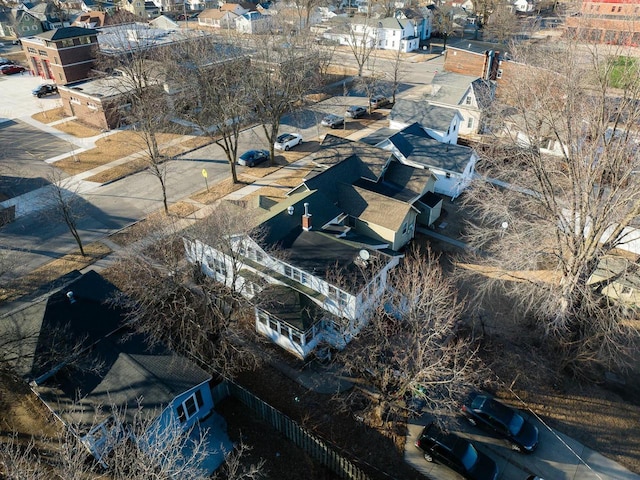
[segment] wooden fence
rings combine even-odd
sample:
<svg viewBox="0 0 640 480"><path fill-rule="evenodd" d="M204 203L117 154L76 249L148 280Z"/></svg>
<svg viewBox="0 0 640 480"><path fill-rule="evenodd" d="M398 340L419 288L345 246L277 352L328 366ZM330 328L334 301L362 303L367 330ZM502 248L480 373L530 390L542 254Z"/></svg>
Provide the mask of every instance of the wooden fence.
<svg viewBox="0 0 640 480"><path fill-rule="evenodd" d="M341 479L360 480L370 480L369 476L365 474L362 470L349 460L332 449L321 439L310 433L284 414L240 386L230 381L224 381L212 389L214 404L230 395L237 399L250 409L261 419L266 422L304 451L313 459L338 475Z"/></svg>

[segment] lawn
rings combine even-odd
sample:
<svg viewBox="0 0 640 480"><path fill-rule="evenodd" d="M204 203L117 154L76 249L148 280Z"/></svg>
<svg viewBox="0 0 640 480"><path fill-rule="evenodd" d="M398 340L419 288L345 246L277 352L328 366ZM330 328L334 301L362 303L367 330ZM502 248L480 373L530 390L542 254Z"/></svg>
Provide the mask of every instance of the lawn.
<svg viewBox="0 0 640 480"><path fill-rule="evenodd" d="M32 115L32 118L37 121L47 124L55 122L66 118L63 107L60 107L52 109L43 111L36 114Z"/></svg>
<svg viewBox="0 0 640 480"><path fill-rule="evenodd" d="M616 88L624 88L631 82L635 82L638 75L638 62L636 58L623 56L618 56L609 60L610 73L609 74L611 85Z"/></svg>

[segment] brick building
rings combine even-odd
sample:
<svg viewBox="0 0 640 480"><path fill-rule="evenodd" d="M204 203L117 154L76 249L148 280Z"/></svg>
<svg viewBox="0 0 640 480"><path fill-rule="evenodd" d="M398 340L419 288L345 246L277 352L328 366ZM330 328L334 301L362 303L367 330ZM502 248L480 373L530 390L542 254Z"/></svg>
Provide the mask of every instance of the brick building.
<svg viewBox="0 0 640 480"><path fill-rule="evenodd" d="M580 15L566 18L567 32L578 38L600 43L636 46L640 46L640 1L636 0L583 0Z"/></svg>
<svg viewBox="0 0 640 480"><path fill-rule="evenodd" d="M498 44L468 40L462 40L456 43L448 44L445 53L445 58L444 67L445 71L459 74L476 76L486 80L492 80L499 81L502 77L501 63L504 59L504 48Z"/></svg>
<svg viewBox="0 0 640 480"><path fill-rule="evenodd" d="M33 73L45 79L52 80L59 84L64 84L86 79L94 63L95 51L98 47L97 30L79 27L65 27L49 31L30 37L22 38L22 45L27 58L28 65Z"/></svg>
<svg viewBox="0 0 640 480"><path fill-rule="evenodd" d="M76 117L82 122L102 130L108 130L120 127L123 120L123 113L129 106L121 77L111 76L81 81L58 87L65 115Z"/></svg>

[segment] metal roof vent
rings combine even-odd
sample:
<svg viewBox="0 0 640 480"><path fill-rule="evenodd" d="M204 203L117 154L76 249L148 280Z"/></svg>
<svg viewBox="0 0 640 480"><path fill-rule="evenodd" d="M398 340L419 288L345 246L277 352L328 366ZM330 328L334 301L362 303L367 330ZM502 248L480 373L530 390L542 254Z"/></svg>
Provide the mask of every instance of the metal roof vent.
<svg viewBox="0 0 640 480"><path fill-rule="evenodd" d="M71 305L72 304L76 303L76 298L75 300L74 295L73 291L68 291L66 295Z"/></svg>

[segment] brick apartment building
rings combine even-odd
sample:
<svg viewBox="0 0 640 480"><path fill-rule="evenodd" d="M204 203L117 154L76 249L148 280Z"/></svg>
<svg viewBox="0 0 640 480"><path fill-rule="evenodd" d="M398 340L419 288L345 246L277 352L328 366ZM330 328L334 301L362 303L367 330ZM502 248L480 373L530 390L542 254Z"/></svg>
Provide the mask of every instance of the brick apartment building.
<svg viewBox="0 0 640 480"><path fill-rule="evenodd" d="M583 0L580 15L566 18L567 32L582 39L600 43L634 46L640 46L640 1L636 0Z"/></svg>
<svg viewBox="0 0 640 480"><path fill-rule="evenodd" d="M456 43L448 44L445 53L444 69L449 72L480 77L486 80L500 81L504 72L501 67L504 59L504 48L497 44L476 41L462 40Z"/></svg>
<svg viewBox="0 0 640 480"><path fill-rule="evenodd" d="M98 47L97 30L79 27L64 27L41 33L31 37L22 38L22 45L27 58L28 65L33 73L45 79L52 80L59 84L64 84L86 79L94 63L95 51Z"/></svg>

